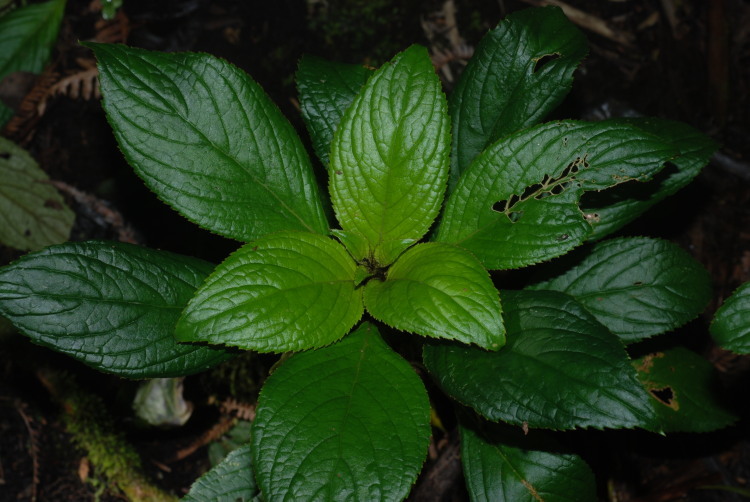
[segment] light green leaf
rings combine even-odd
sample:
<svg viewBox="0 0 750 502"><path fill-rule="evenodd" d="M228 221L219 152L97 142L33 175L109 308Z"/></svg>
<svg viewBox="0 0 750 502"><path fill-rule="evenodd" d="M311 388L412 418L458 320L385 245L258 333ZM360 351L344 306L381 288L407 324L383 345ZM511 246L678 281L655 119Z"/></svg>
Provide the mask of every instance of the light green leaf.
<svg viewBox="0 0 750 502"><path fill-rule="evenodd" d="M193 345L177 344L173 337L173 330L182 309L199 284L210 272L212 265L197 259L122 243L92 241L57 245L26 256L0 270L0 312L34 342L69 355L99 370L131 378L150 378L180 376L204 370L231 357L227 351Z"/></svg>
<svg viewBox="0 0 750 502"><path fill-rule="evenodd" d="M52 0L52 1L27 5L14 10L0 18L0 80L9 74L18 71L26 71L34 73L40 73L47 62L56 41L65 6L65 0Z"/></svg>
<svg viewBox="0 0 750 502"><path fill-rule="evenodd" d="M296 77L302 115L312 140L314 149L324 166L328 167L330 146L336 129L345 112L371 73L365 66L332 62L319 58L305 55L300 61Z"/></svg>
<svg viewBox="0 0 750 502"><path fill-rule="evenodd" d="M632 343L676 328L698 316L711 299L712 289L708 272L686 252L676 245L666 241L643 237L614 239L596 244L579 263L555 278L531 286L530 289L560 291L571 295L599 320L626 343Z"/></svg>
<svg viewBox="0 0 750 502"><path fill-rule="evenodd" d="M218 234L244 241L249 241L275 231L298 230L327 234L328 227L307 153L293 128L262 90L249 76L225 61L206 54L152 52L118 45L90 44L98 60L104 107L122 152L137 173L158 196L190 220Z"/></svg>
<svg viewBox="0 0 750 502"><path fill-rule="evenodd" d="M497 352L487 352L480 349L452 344L429 344L424 348L424 363L443 389L460 402L470 406L488 419L534 428L564 429L583 428L643 428L658 431L658 423L647 392L639 383L621 342L567 294L549 291L505 291L500 294L503 301L507 344Z"/></svg>
<svg viewBox="0 0 750 502"><path fill-rule="evenodd" d="M360 290L355 290L356 264L341 245L329 237L301 232L280 232L265 237L242 247L216 268L187 306L176 328L177 340L229 345L262 352L279 352L300 350L327 345L344 336L361 317L363 310Z"/></svg>
<svg viewBox="0 0 750 502"><path fill-rule="evenodd" d="M65 203L63 198L49 182L47 174L39 168L36 162L26 151L9 140L0 137L0 243L22 250L37 250L49 245L67 241L76 216Z"/></svg>
<svg viewBox="0 0 750 502"><path fill-rule="evenodd" d="M498 350L505 342L499 297L489 275L476 258L461 248L437 243L423 243L408 249L389 269L384 281L374 276L366 285L364 291L364 303L369 313L377 319L393 327L425 336L457 340L466 343L473 343L488 350Z"/></svg>
<svg viewBox="0 0 750 502"><path fill-rule="evenodd" d="M519 437L505 431L498 433L497 428L486 424L484 434L467 427L461 426L461 457L467 486L472 502L593 502L597 501L594 475L584 460L575 454L541 450L534 440L540 434L536 432L530 437Z"/></svg>
<svg viewBox="0 0 750 502"><path fill-rule="evenodd" d="M253 459L258 483L266 500L397 501L406 497L419 472L426 455L430 436L429 415L430 405L423 384L410 365L386 345L373 325L364 322L355 332L330 347L296 354L282 364L267 380L261 392L252 432Z"/></svg>
<svg viewBox="0 0 750 502"><path fill-rule="evenodd" d="M447 202L435 240L463 246L476 255L488 269L508 269L534 264L564 254L584 241L591 231L590 220L596 215L583 215L577 202L585 190L600 190L629 180L644 180L658 172L665 162L677 154L669 144L624 122L614 120L594 123L568 121L545 124L516 133L493 144L478 157L465 172Z"/></svg>
<svg viewBox="0 0 750 502"><path fill-rule="evenodd" d="M250 502L260 493L256 484L252 467L252 457L250 445L245 445L229 453L223 461L202 476L193 483L188 494L180 500L183 502Z"/></svg>
<svg viewBox="0 0 750 502"><path fill-rule="evenodd" d="M581 202L581 206L586 214L596 214L597 218L592 223L594 230L591 238L600 238L617 230L643 213L658 202L672 195L692 181L702 168L707 164L717 145L712 139L686 124L657 118L632 118L625 121L670 143L679 151L679 156L651 180L643 183L631 183L617 186L605 191L586 193Z"/></svg>
<svg viewBox="0 0 750 502"><path fill-rule="evenodd" d="M439 211L443 198L449 167L449 124L446 101L426 50L422 47L412 46L374 73L347 110L334 136L331 153L329 173L332 203L343 232L361 235L368 244L368 256L355 254L356 260L373 259L381 266L389 265L408 245L424 236Z"/></svg>
<svg viewBox="0 0 750 502"><path fill-rule="evenodd" d="M739 287L723 304L717 311L710 327L710 331L716 343L725 349L741 354L750 354L750 281Z"/></svg>
<svg viewBox="0 0 750 502"><path fill-rule="evenodd" d="M659 417L665 432L708 432L728 426L737 420L736 416L729 411L717 392L718 386L713 366L707 361L691 351L681 347L676 347L666 351L653 353L632 362L637 371L639 379L651 395L651 402Z"/></svg>
<svg viewBox="0 0 750 502"><path fill-rule="evenodd" d="M584 36L556 6L519 11L510 15L482 39L450 98L453 145L451 157L451 186L455 185L460 175L487 146L505 136L536 123L556 107L571 89L573 72L587 52L587 44Z"/></svg>

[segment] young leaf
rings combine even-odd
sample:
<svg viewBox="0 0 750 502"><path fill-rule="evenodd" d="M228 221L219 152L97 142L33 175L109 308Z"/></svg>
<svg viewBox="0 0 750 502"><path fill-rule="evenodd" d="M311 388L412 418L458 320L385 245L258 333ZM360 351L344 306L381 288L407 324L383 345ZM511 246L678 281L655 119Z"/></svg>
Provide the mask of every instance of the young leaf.
<svg viewBox="0 0 750 502"><path fill-rule="evenodd" d="M422 382L410 365L387 346L373 325L364 322L354 333L330 347L296 354L283 363L267 380L261 392L252 432L253 459L258 483L266 500L321 500L396 501L406 497L425 459L430 435L428 398Z"/></svg>
<svg viewBox="0 0 750 502"><path fill-rule="evenodd" d="M459 177L479 153L496 140L536 123L556 107L571 89L573 72L587 52L587 44L584 36L557 7L521 10L510 15L482 39L450 98L453 143L451 163L451 186L455 185Z"/></svg>
<svg viewBox="0 0 750 502"><path fill-rule="evenodd" d="M596 502L596 487L593 473L584 460L576 454L542 451L530 443L529 438L506 438L497 434L490 434L486 437L470 428L461 426L461 458L467 486L472 502Z"/></svg>
<svg viewBox="0 0 750 502"><path fill-rule="evenodd" d="M230 345L261 352L280 352L306 349L330 344L345 335L363 314L361 292L355 289L354 279L356 264L341 245L329 237L304 232L280 232L265 237L242 247L216 268L189 303L177 325L176 336L178 340Z"/></svg>
<svg viewBox="0 0 750 502"><path fill-rule="evenodd" d="M696 354L682 347L676 347L666 351L648 355L632 362L638 373L639 379L651 395L651 401L662 423L662 427L665 432L708 432L731 425L738 418L729 412L717 395L714 368L709 362Z"/></svg>
<svg viewBox="0 0 750 502"><path fill-rule="evenodd" d="M249 444L230 452L224 460L194 482L188 494L182 498L180 502L252 502L260 492L256 484L252 467L252 456Z"/></svg>
<svg viewBox="0 0 750 502"><path fill-rule="evenodd" d="M723 304L717 311L710 327L710 331L716 343L725 349L741 354L750 354L750 281L739 287Z"/></svg>
<svg viewBox="0 0 750 502"><path fill-rule="evenodd" d="M360 234L367 242L369 256L355 255L355 259L374 258L380 266L387 266L409 245L424 236L437 214L442 202L449 166L449 124L446 101L425 47L412 46L373 74L344 115L333 139L329 171L332 202L339 222L345 233Z"/></svg>
<svg viewBox="0 0 750 502"><path fill-rule="evenodd" d="M424 363L444 390L459 401L472 407L488 419L536 428L564 429L583 428L633 428L658 429L655 413L649 402L649 396L638 381L622 343L571 297L562 293L547 291L504 291L501 296L504 303L507 344L497 352L487 352L480 349L452 344L431 344L424 347Z"/></svg>
<svg viewBox="0 0 750 502"><path fill-rule="evenodd" d="M435 240L463 246L476 255L488 269L508 269L534 264L561 255L582 243L591 231L591 224L576 204L584 190L600 190L629 180L644 180L658 172L665 162L677 154L672 147L656 137L621 121L612 120L594 123L568 121L544 124L509 136L492 145L479 156L465 172L447 202Z"/></svg>
<svg viewBox="0 0 750 502"><path fill-rule="evenodd" d="M216 233L243 241L249 241L275 231L298 230L326 234L328 229L309 159L294 129L256 83L239 69L220 59L204 54L182 53L161 53L115 45L89 43L98 60L104 107L121 149L137 173L158 196L190 220Z"/></svg>
<svg viewBox="0 0 750 502"><path fill-rule="evenodd" d="M708 162L717 145L712 139L686 124L657 118L632 118L625 121L670 143L679 151L679 156L671 161L669 166L663 170L652 180L642 183L632 183L617 186L599 193L593 192L584 195L580 205L585 213L598 215L597 219L592 222L594 231L591 237L597 239L617 230L643 213L658 202L675 193L689 183Z"/></svg>
<svg viewBox="0 0 750 502"><path fill-rule="evenodd" d="M324 166L328 167L330 145L336 129L345 112L371 73L365 66L337 63L310 56L302 56L297 73L297 84L302 115L311 137L314 149Z"/></svg>
<svg viewBox="0 0 750 502"><path fill-rule="evenodd" d="M0 243L22 250L36 250L48 245L60 243L68 239L76 215L70 210L57 190L49 183L47 174L39 168L36 162L26 151L9 140L0 137L0 179L4 180L0 184Z"/></svg>
<svg viewBox="0 0 750 502"><path fill-rule="evenodd" d="M57 245L23 257L9 266L0 269L0 312L33 341L69 355L99 370L131 378L154 378L186 375L206 369L231 357L226 351L199 346L178 344L173 337L173 330L182 309L197 287L210 272L212 265L197 259L122 243L92 241Z"/></svg>
<svg viewBox="0 0 750 502"><path fill-rule="evenodd" d="M599 320L626 343L632 343L676 328L696 317L707 306L712 294L709 273L686 252L670 242L649 238L639 237L614 239L596 244L582 261L564 273L550 280L533 285L528 289L561 291L572 296Z"/></svg>
<svg viewBox="0 0 750 502"><path fill-rule="evenodd" d="M498 350L505 342L504 331L498 294L487 272L471 254L458 247L436 243L423 243L408 249L389 269L385 281L373 277L366 285L364 291L364 304L373 317L393 327L426 336L451 339L474 344L489 350Z"/></svg>

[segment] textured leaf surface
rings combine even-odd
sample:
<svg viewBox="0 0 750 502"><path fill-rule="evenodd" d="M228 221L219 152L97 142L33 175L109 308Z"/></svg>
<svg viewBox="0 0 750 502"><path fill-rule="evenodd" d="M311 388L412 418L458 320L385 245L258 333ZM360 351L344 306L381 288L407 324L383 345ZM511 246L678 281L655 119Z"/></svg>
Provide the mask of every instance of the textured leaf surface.
<svg viewBox="0 0 750 502"><path fill-rule="evenodd" d="M713 366L706 360L689 350L681 347L676 347L666 351L648 355L633 362L642 383L651 395L651 401L662 423L662 427L665 432L706 432L722 428L732 424L738 418L729 411L717 392L718 384Z"/></svg>
<svg viewBox="0 0 750 502"><path fill-rule="evenodd" d="M482 39L450 98L450 111L452 122L452 185L456 182L459 176L488 145L505 136L536 123L557 106L571 88L573 72L587 52L587 44L584 36L557 7L521 10L510 15Z"/></svg>
<svg viewBox="0 0 750 502"><path fill-rule="evenodd" d="M121 149L137 173L158 196L190 220L216 233L243 241L250 241L273 231L294 230L327 233L328 226L324 216L309 158L294 129L256 83L239 69L222 60L206 54L152 52L118 45L86 44L96 52L105 111Z"/></svg>
<svg viewBox="0 0 750 502"><path fill-rule="evenodd" d="M190 302L176 328L177 340L229 345L264 352L279 352L304 349L326 345L344 336L361 317L363 310L360 290L355 290L354 279L356 264L341 245L329 237L301 232L280 232L243 246L215 269Z"/></svg>
<svg viewBox="0 0 750 502"><path fill-rule="evenodd" d="M373 277L367 284L364 291L364 303L369 313L377 319L393 327L425 336L457 340L466 343L472 343L489 350L498 350L505 341L499 296L487 272L471 254L458 247L436 243L423 243L408 250L389 268L385 282Z"/></svg>
<svg viewBox="0 0 750 502"><path fill-rule="evenodd" d="M659 137L673 145L679 152L679 156L671 161L669 165L651 180L641 183L624 184L599 193L592 192L584 196L581 205L585 213L598 215L597 221L592 222L594 227L593 238L599 238L617 230L643 213L658 202L672 195L692 181L702 168L707 164L717 145L712 139L686 124L657 118L627 119L627 122Z"/></svg>
<svg viewBox="0 0 750 502"><path fill-rule="evenodd" d="M436 240L462 246L474 253L488 269L516 268L547 260L565 253L582 242L591 232L590 219L578 208L578 201L585 190L599 190L630 180L642 180L654 175L676 152L670 145L652 135L620 121L613 120L594 123L568 121L545 124L519 132L497 142L484 151L466 171L448 200L437 235Z"/></svg>
<svg viewBox="0 0 750 502"><path fill-rule="evenodd" d="M627 344L674 329L698 316L711 299L712 289L708 272L686 252L671 242L649 238L619 238L595 244L582 261L561 275L548 281L534 285L529 289L561 291L571 295L611 331L616 334Z"/></svg>
<svg viewBox="0 0 750 502"><path fill-rule="evenodd" d="M68 239L76 215L68 208L62 197L52 185L48 183L49 179L45 172L40 169L35 161L26 151L5 138L0 138L0 195L0 242L14 248L24 250L36 250L48 245L60 243Z"/></svg>
<svg viewBox="0 0 750 502"><path fill-rule="evenodd" d="M371 72L363 66L332 62L311 56L302 56L297 74L297 84L302 114L316 153L326 167L329 163L329 152L334 133L345 112L367 79Z"/></svg>
<svg viewBox="0 0 750 502"><path fill-rule="evenodd" d="M742 354L750 353L750 282L744 284L731 295L717 311L710 327L711 334L718 345L728 350Z"/></svg>
<svg viewBox="0 0 750 502"><path fill-rule="evenodd" d="M224 460L194 482L188 494L180 500L184 502L250 502L260 493L256 484L252 467L252 458L250 445L245 445L229 453Z"/></svg>
<svg viewBox="0 0 750 502"><path fill-rule="evenodd" d="M26 71L34 73L40 73L49 58L57 37L65 6L65 0L52 0L52 1L28 5L16 9L0 18L0 80L9 74L18 71Z"/></svg>
<svg viewBox="0 0 750 502"><path fill-rule="evenodd" d="M173 330L182 309L199 284L210 272L212 265L203 261L162 251L151 250L128 244L92 241L57 245L29 255L0 270L0 313L10 319L17 328L37 343L69 355L99 370L133 378L152 378L184 375L206 369L230 357L226 351L199 346L179 344L173 339Z"/></svg>
<svg viewBox="0 0 750 502"><path fill-rule="evenodd" d="M594 476L587 464L576 454L543 451L535 448L524 438L507 444L495 435L484 435L466 427L461 427L461 457L467 486L472 502L593 502L597 500Z"/></svg>
<svg viewBox="0 0 750 502"><path fill-rule="evenodd" d="M472 407L488 419L536 428L564 429L581 428L658 428L648 395L638 381L621 342L581 306L565 294L548 291L505 291L500 295L504 303L507 344L497 352L450 344L427 345L424 350L424 364L446 392L461 402Z"/></svg>
<svg viewBox="0 0 750 502"><path fill-rule="evenodd" d="M410 365L384 343L373 325L365 323L353 333L330 347L296 354L281 365L267 380L261 393L252 432L253 457L258 483L266 500L393 501L405 498L425 459L430 435L429 418L429 402L423 384Z"/></svg>
<svg viewBox="0 0 750 502"><path fill-rule="evenodd" d="M449 167L449 123L446 100L425 48L413 45L374 73L347 111L336 132L332 145L329 171L332 202L340 225L346 233L358 234L368 242L368 251L381 266L388 265L409 245L424 236L439 211L443 198ZM358 260L372 257L355 255Z"/></svg>

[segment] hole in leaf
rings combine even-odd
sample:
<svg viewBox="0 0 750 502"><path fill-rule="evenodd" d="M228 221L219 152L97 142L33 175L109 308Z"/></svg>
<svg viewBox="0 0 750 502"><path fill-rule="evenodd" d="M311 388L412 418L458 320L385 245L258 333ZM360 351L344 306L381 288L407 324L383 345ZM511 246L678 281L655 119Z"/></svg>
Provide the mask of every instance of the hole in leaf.
<svg viewBox="0 0 750 502"><path fill-rule="evenodd" d="M668 386L663 388L657 389L651 389L650 392L653 396L656 399L667 406L672 407L676 406L675 398L674 393L671 387Z"/></svg>
<svg viewBox="0 0 750 502"><path fill-rule="evenodd" d="M26 229L24 232L24 236L29 237L31 235L31 231L30 229Z"/></svg>
<svg viewBox="0 0 750 502"><path fill-rule="evenodd" d="M63 205L59 202L54 200L48 199L44 202L44 207L58 210L62 210L63 209Z"/></svg>
<svg viewBox="0 0 750 502"><path fill-rule="evenodd" d="M635 286L639 286L643 285L643 282L641 281L636 281L632 284Z"/></svg>
<svg viewBox="0 0 750 502"><path fill-rule="evenodd" d="M553 61L561 57L559 53L551 54L545 55L534 59L535 63L532 73L536 73L541 70L544 66Z"/></svg>
<svg viewBox="0 0 750 502"><path fill-rule="evenodd" d="M10 153L4 152L0 152L0 158L5 159L10 159L11 155Z"/></svg>
<svg viewBox="0 0 750 502"><path fill-rule="evenodd" d="M507 215L510 221L513 223L517 222L521 217L523 215L523 211L514 211L507 214Z"/></svg>

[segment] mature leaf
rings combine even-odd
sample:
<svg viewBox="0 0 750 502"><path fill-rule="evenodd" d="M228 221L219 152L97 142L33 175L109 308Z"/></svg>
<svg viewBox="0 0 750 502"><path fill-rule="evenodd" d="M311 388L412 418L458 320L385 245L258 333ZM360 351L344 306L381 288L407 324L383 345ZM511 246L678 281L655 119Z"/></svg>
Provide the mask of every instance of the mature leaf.
<svg viewBox="0 0 750 502"><path fill-rule="evenodd" d="M29 255L0 270L0 313L10 319L17 328L37 343L69 355L99 370L133 378L153 378L185 375L206 369L231 357L226 351L199 346L179 344L173 339L173 330L182 309L197 287L211 270L212 265L197 259L122 243L92 241L57 245Z"/></svg>
<svg viewBox="0 0 750 502"><path fill-rule="evenodd" d="M425 48L413 45L373 74L346 112L333 138L329 171L332 202L339 222L345 233L358 234L367 241L369 256L355 255L355 259L374 258L381 267L392 263L401 251L424 236L440 209L449 168L449 123L446 100Z"/></svg>
<svg viewBox="0 0 750 502"><path fill-rule="evenodd" d="M462 246L474 253L488 269L509 269L534 264L563 254L581 243L591 233L591 224L576 204L585 190L599 190L630 180L643 180L657 173L666 161L676 155L674 149L658 138L621 121L612 120L594 123L570 121L545 124L519 132L497 142L484 151L465 172L447 202L436 240Z"/></svg>
<svg viewBox="0 0 750 502"><path fill-rule="evenodd" d="M250 445L248 444L233 451L219 464L206 473L194 482L188 494L180 500L183 502L251 502L260 492L256 484L252 467L252 457Z"/></svg>
<svg viewBox="0 0 750 502"><path fill-rule="evenodd" d="M633 362L640 380L652 396L651 401L662 423L662 427L665 432L706 432L722 428L732 424L738 418L726 409L718 394L714 369L709 362L686 348L676 347L665 351L647 355Z"/></svg>
<svg viewBox="0 0 750 502"><path fill-rule="evenodd" d="M472 407L488 419L536 428L564 429L581 428L658 428L648 395L639 383L621 342L571 297L562 293L547 291L506 291L501 294L505 311L507 345L497 352L487 352L480 349L452 344L431 344L424 348L424 363L444 390L459 401Z"/></svg>
<svg viewBox="0 0 750 502"><path fill-rule="evenodd" d="M717 311L710 327L710 331L716 343L725 349L742 354L750 354L750 281L738 288L723 304Z"/></svg>
<svg viewBox="0 0 750 502"><path fill-rule="evenodd" d="M51 0L51 1L23 6L14 10L0 18L0 80L9 74L18 71L25 71L39 74L43 69L49 58L57 37L65 6L65 0Z"/></svg>
<svg viewBox="0 0 750 502"><path fill-rule="evenodd" d="M536 123L559 104L571 88L573 72L587 52L587 44L584 36L556 6L519 11L510 15L482 39L450 98L453 145L451 163L451 186L455 185L459 177L479 153L496 140Z"/></svg>
<svg viewBox="0 0 750 502"><path fill-rule="evenodd" d="M49 179L46 173L40 169L35 161L26 151L9 140L0 137L0 204L0 242L8 246L23 250L37 250L48 245L60 243L68 239L76 215L66 205L63 198L52 185L48 183Z"/></svg>
<svg viewBox="0 0 750 502"><path fill-rule="evenodd" d="M711 298L712 291L709 273L686 252L676 245L666 241L643 237L614 239L596 244L583 260L562 274L550 280L530 286L530 289L562 291L574 297L603 324L626 343L632 343L674 329L696 317L706 306Z"/></svg>
<svg viewBox="0 0 750 502"><path fill-rule="evenodd" d="M329 163L329 152L334 133L345 112L371 73L365 66L332 62L312 56L302 56L297 73L297 84L302 115L311 137L315 152L326 167Z"/></svg>
<svg viewBox="0 0 750 502"><path fill-rule="evenodd" d="M461 426L461 457L468 491L473 502L596 502L595 479L590 468L578 455L540 450L525 437L520 439L503 434L482 434L468 427Z"/></svg>
<svg viewBox="0 0 750 502"><path fill-rule="evenodd" d="M505 341L499 296L487 272L474 256L459 247L436 243L423 243L408 249L390 268L384 281L373 277L366 285L364 291L364 303L370 314L377 319L393 327L425 336L457 340L466 343L473 343L490 350L498 350Z"/></svg>
<svg viewBox="0 0 750 502"><path fill-rule="evenodd" d="M176 328L177 340L229 345L264 352L279 352L306 349L330 344L345 335L362 316L363 310L360 290L355 290L354 280L356 264L341 245L329 237L303 232L280 232L265 237L242 247L216 268L187 306Z"/></svg>
<svg viewBox="0 0 750 502"><path fill-rule="evenodd" d="M689 183L708 162L717 145L712 139L686 124L657 118L633 118L625 121L668 142L679 151L679 156L671 161L669 166L648 182L624 184L599 193L594 192L584 195L581 205L585 213L597 215L592 222L594 230L591 238L600 238L617 230L643 213L658 202L675 193Z"/></svg>
<svg viewBox="0 0 750 502"><path fill-rule="evenodd" d="M188 219L218 234L247 242L269 233L282 230L300 230L326 234L328 229L308 156L294 129L256 83L245 73L225 61L206 54L153 52L117 45L89 44L98 59L104 107L121 149L128 161L154 192Z"/></svg>
<svg viewBox="0 0 750 502"><path fill-rule="evenodd" d="M252 432L253 457L258 483L266 500L393 501L405 498L417 476L426 455L430 435L428 398L422 382L409 364L386 345L373 325L364 323L353 333L331 347L296 354L281 365L267 380L261 393Z"/></svg>

